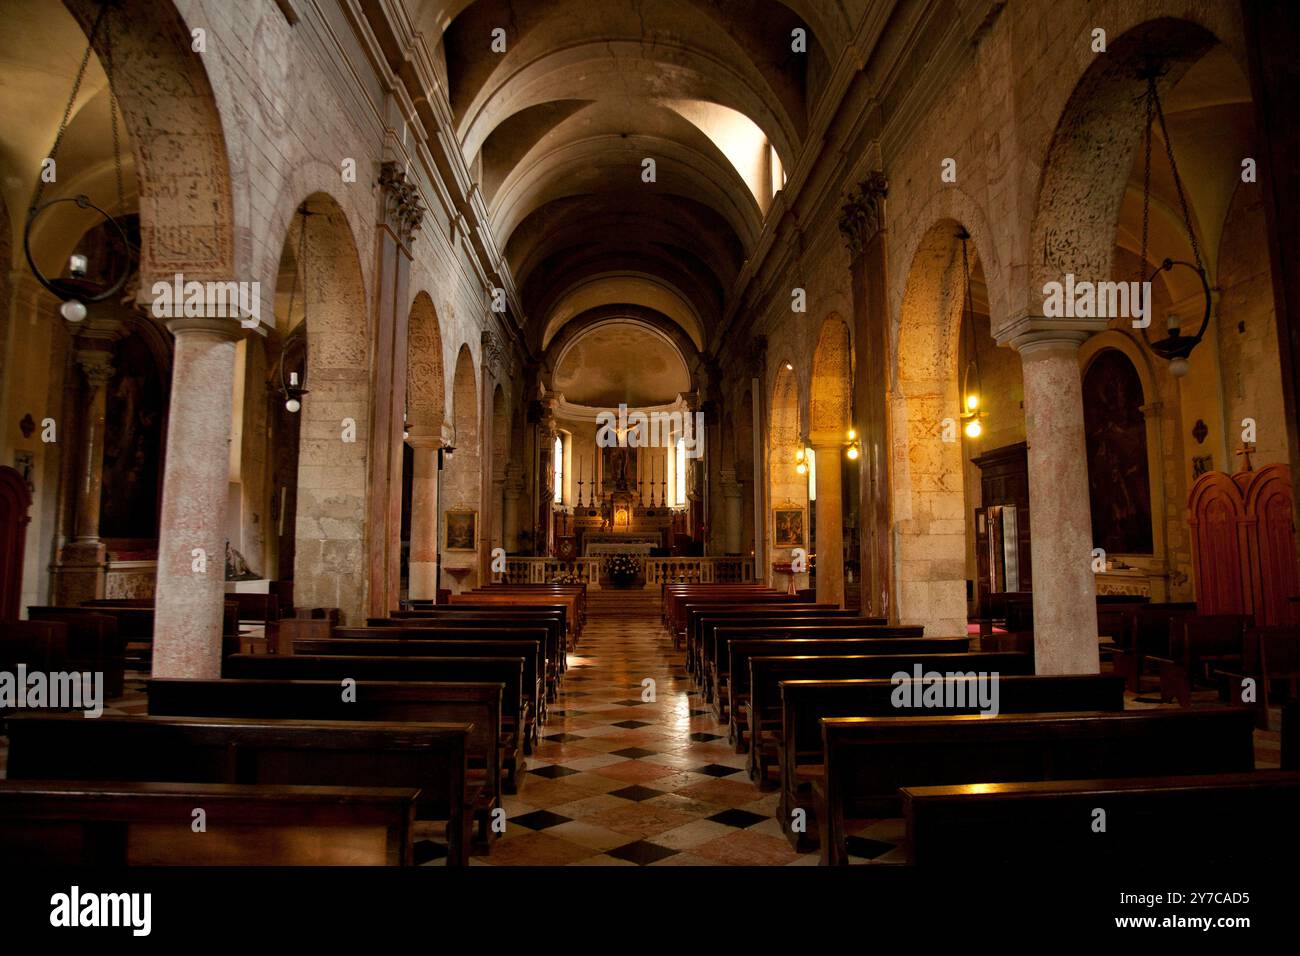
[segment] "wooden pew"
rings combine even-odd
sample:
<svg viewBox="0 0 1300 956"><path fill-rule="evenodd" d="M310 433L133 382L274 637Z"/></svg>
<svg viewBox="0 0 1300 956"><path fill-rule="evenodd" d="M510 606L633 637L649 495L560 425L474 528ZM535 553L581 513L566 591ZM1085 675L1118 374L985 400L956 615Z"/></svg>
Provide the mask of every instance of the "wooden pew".
<svg viewBox="0 0 1300 956"><path fill-rule="evenodd" d="M567 631L566 616L561 607L551 610L505 606L489 608L476 608L461 606L440 606L427 610L396 610L385 618L367 618L367 627L512 627L516 626L543 627L548 631L547 656L558 663L558 669L561 674L567 669Z"/></svg>
<svg viewBox="0 0 1300 956"><path fill-rule="evenodd" d="M921 625L887 625L866 623L866 619L804 619L801 615L783 619L774 618L769 621L753 620L737 625L725 623L711 629L709 653L702 663L710 693L705 695L707 700L718 699L714 712L725 722L730 712L728 695L733 667L731 644L737 640L805 639L834 638L840 639L855 638L888 639L902 638L922 639L925 628ZM743 684L747 678L742 672L739 677Z"/></svg>
<svg viewBox="0 0 1300 956"><path fill-rule="evenodd" d="M1114 671L1125 677L1128 690L1134 693L1141 692L1141 678L1145 668L1145 659L1149 654L1167 655L1171 622L1186 615L1195 615L1197 610L1195 603L1174 602L1139 604L1132 608L1133 624L1125 639L1133 642L1127 646L1113 646L1111 655Z"/></svg>
<svg viewBox="0 0 1300 956"><path fill-rule="evenodd" d="M777 811L786 835L798 851L817 847L816 808L811 798L812 782L824 774L821 723L823 717L871 716L875 717L978 713L975 681L968 677L944 678L944 693L951 687L954 695L944 700L967 701L967 706L942 709L895 705L896 682L890 679L780 680L781 720L776 746L781 798ZM1119 712L1124 709L1124 679L1116 675L1081 675L1059 676L1005 675L998 679L998 706L1001 713L1098 711ZM808 825L801 834L791 830L792 814L795 809L804 809Z"/></svg>
<svg viewBox="0 0 1300 956"><path fill-rule="evenodd" d="M785 615L816 620L850 618L866 624L866 618L857 618L857 611L848 611L832 605L806 604L785 604L776 609L770 605L758 604L697 605L687 604L681 606L686 622L684 645L686 650L686 672L694 675L695 683L702 684L703 676L699 662L708 656L705 641L705 623L709 622L721 626L739 626L760 620L779 619Z"/></svg>
<svg viewBox="0 0 1300 956"><path fill-rule="evenodd" d="M1162 702L1176 700L1184 707L1191 707L1191 695L1196 683L1210 685L1210 668L1241 667L1245 632L1253 620L1251 615L1224 615L1187 616L1171 622L1169 646L1164 655L1147 655L1158 667L1160 678L1160 693Z"/></svg>
<svg viewBox="0 0 1300 956"><path fill-rule="evenodd" d="M100 672L104 673L104 691L107 698L121 697L124 692L124 676L126 661L126 646L118 618L81 608L33 607L29 607L29 620L35 622L59 622L66 629L66 655L62 662L64 670Z"/></svg>
<svg viewBox="0 0 1300 956"><path fill-rule="evenodd" d="M913 663L920 658L930 660L925 669L991 670L1005 667L1004 673L1033 673L1032 657L1020 653L974 652L978 657L967 658L968 638L824 638L820 641L837 641L821 654L813 652L819 639L781 636L777 638L743 638L730 641L728 647L732 670L727 692L730 721L729 738L737 747L737 752L745 752L748 747L751 661L755 656L778 657L786 661L798 657L808 657L817 663L783 665L780 672L794 678L816 678L889 677L899 670L911 672ZM937 659L940 655L947 657L957 656L970 666L957 668ZM849 645L837 643L842 640L867 641L855 655ZM849 663L839 665L821 660L830 657L855 659ZM921 650L914 652L903 650L922 641ZM792 668L813 672L789 673ZM906 640L908 645L894 643Z"/></svg>
<svg viewBox="0 0 1300 956"><path fill-rule="evenodd" d="M1300 700L1293 699L1283 706L1281 720L1281 767L1285 770L1300 770Z"/></svg>
<svg viewBox="0 0 1300 956"><path fill-rule="evenodd" d="M575 598L559 596L553 599L549 598L505 594L489 595L473 593L451 596L451 605L458 608L488 610L495 610L505 606L533 610L561 610L565 613L566 631L568 638L568 651L576 648L580 633Z"/></svg>
<svg viewBox="0 0 1300 956"><path fill-rule="evenodd" d="M769 607L774 611L784 608L808 607L812 602L802 600L793 595L774 593L765 595L757 595L738 601L734 595L725 594L721 595L694 594L683 597L672 605L669 627L674 643L674 649L684 649L688 635L687 625L691 614L703 613L711 608Z"/></svg>
<svg viewBox="0 0 1300 956"><path fill-rule="evenodd" d="M1300 696L1300 628L1273 626L1246 629L1241 667L1224 666L1212 668L1214 678L1218 681L1221 702L1252 705L1257 709L1257 727L1270 730L1270 709ZM1246 700L1246 678L1253 681L1254 700Z"/></svg>
<svg viewBox="0 0 1300 956"><path fill-rule="evenodd" d="M524 738L533 732L535 724L530 705L524 695L523 658L479 657L403 657L324 655L239 655L229 656L223 664L223 677L259 680L300 681L334 681L336 693L341 680L453 683L500 683L505 685L501 700L501 763L506 775L505 792L513 793L526 767Z"/></svg>
<svg viewBox="0 0 1300 956"><path fill-rule="evenodd" d="M188 783L89 783L78 781L0 780L0 855L10 866L48 866L215 865L235 866L410 865L414 863L413 832L418 791L408 788L277 786ZM202 808L206 816L206 833L192 830L194 808Z"/></svg>
<svg viewBox="0 0 1300 956"><path fill-rule="evenodd" d="M47 673L72 670L68 646L68 625L60 621L37 621L9 620L0 622L0 670L14 670L18 664L25 664L30 671L37 670Z"/></svg>
<svg viewBox="0 0 1300 956"><path fill-rule="evenodd" d="M965 866L978 859L982 864L1041 866L1045 849L1074 866L1131 866L1135 851L1163 865L1185 863L1239 866L1294 859L1300 850L1300 819L1294 811L1300 796L1300 773L1263 770L1228 774L1005 783L956 786L906 787L901 790L907 830L907 863L926 867ZM1203 836L1207 820L1231 820L1231 831L1214 840ZM1093 830L1094 810L1105 810L1105 832Z"/></svg>
<svg viewBox="0 0 1300 956"><path fill-rule="evenodd" d="M846 837L854 819L899 816L902 808L899 787L1044 780L1072 780L1116 777L1246 772L1254 769L1253 713L1249 708L1219 708L1200 710L1152 710L1116 713L1034 714L1003 714L992 716L822 718L825 777L813 783L823 864L847 864Z"/></svg>
<svg viewBox="0 0 1300 956"><path fill-rule="evenodd" d="M665 586L663 597L663 609L664 623L674 638L675 646L681 646L678 642L685 625L684 606L689 603L702 604L809 603L786 593L774 591L765 587L747 587L725 586L717 588L711 586L685 585Z"/></svg>
<svg viewBox="0 0 1300 956"><path fill-rule="evenodd" d="M521 658L524 662L523 684L525 697L536 717L535 725L544 724L546 719L546 660L544 654L544 635L542 631L492 632L459 631L451 632L422 629L404 632L387 629L336 629L334 638L294 642L294 653L308 656L415 657L490 657ZM518 636L507 639L487 637L491 634L507 633ZM483 638L464 639L465 634L484 634ZM531 753L532 736L527 742Z"/></svg>
<svg viewBox="0 0 1300 956"><path fill-rule="evenodd" d="M259 785L350 786L361 780L372 786L418 789L417 818L448 821L449 865L468 866L471 811L483 788L479 782L466 789L466 743L473 726L465 723L395 723L142 716L106 716L90 721L75 715L22 715L11 717L7 723L10 746L7 769L8 779L254 784Z"/></svg>

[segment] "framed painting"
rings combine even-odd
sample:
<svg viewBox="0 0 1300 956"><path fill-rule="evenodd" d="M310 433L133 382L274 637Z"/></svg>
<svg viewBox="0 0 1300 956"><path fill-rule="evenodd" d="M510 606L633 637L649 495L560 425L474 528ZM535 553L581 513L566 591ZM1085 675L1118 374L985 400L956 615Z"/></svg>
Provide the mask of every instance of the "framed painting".
<svg viewBox="0 0 1300 956"><path fill-rule="evenodd" d="M459 551L472 552L477 550L477 512L473 510L448 510L444 516L444 550L449 551Z"/></svg>
<svg viewBox="0 0 1300 956"><path fill-rule="evenodd" d="M803 546L805 541L805 509L798 507L779 507L774 509L774 546L778 548L799 547Z"/></svg>

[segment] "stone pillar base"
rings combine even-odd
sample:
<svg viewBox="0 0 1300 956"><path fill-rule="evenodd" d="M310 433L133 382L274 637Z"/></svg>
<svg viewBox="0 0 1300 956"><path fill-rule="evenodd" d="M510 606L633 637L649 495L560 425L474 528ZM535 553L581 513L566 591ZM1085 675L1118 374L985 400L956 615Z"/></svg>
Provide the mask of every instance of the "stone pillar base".
<svg viewBox="0 0 1300 956"><path fill-rule="evenodd" d="M108 566L106 549L102 542L73 542L60 549L53 568L53 603L57 606L76 606L87 600L101 599L105 598Z"/></svg>

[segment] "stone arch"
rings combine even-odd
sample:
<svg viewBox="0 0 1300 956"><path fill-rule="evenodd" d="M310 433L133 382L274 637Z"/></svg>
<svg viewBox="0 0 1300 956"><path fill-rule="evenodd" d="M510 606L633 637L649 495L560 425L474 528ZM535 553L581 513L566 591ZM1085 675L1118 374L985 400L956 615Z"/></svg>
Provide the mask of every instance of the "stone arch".
<svg viewBox="0 0 1300 956"><path fill-rule="evenodd" d="M409 547L407 569L407 593L411 599L436 599L439 525L438 502L438 449L442 447L446 420L446 386L443 365L443 345L439 320L433 300L423 289L413 299L409 316L407 342L407 444L409 448L410 485L409 499L404 495L404 503L409 511Z"/></svg>
<svg viewBox="0 0 1300 956"><path fill-rule="evenodd" d="M336 201L324 193L313 193L299 205L308 214L294 218L285 241L301 253L295 274L304 311L307 361L301 412L294 577L295 604L302 607L338 607L347 622L364 616L367 576L357 572L366 565L365 528L370 415L368 308L359 256L346 216Z"/></svg>
<svg viewBox="0 0 1300 956"><path fill-rule="evenodd" d="M462 344L458 352L452 383L452 453L444 462L441 502L441 512L473 512L477 515L476 524L484 519L480 509L481 484L478 383L473 355L468 344ZM450 574L441 579L441 586L456 592L472 589L478 584L478 550L449 550L441 540L439 544L442 567ZM475 530L481 539L484 529L478 525Z"/></svg>
<svg viewBox="0 0 1300 956"><path fill-rule="evenodd" d="M832 313L823 322L813 356L810 391L809 440L816 457L816 485L817 597L819 602L844 605L845 591L843 546L844 498L842 485L843 451L851 419L852 349L849 327L838 314Z"/></svg>
<svg viewBox="0 0 1300 956"><path fill-rule="evenodd" d="M1163 97L1196 61L1220 41L1209 29L1190 20L1168 17L1145 21L1109 40L1106 55L1096 57L1075 85L1056 125L1039 182L1030 234L1027 306L1031 313L1041 309L1043 284L1073 273L1077 281L1105 281L1111 278L1115 246L1115 227L1145 120L1141 106L1146 82L1137 75L1151 52L1158 54L1169 70L1158 82Z"/></svg>
<svg viewBox="0 0 1300 956"><path fill-rule="evenodd" d="M809 545L807 476L797 473L798 458L804 448L799 383L791 362L780 362L773 386L768 442L769 506L773 513L771 542L773 563L791 562L796 547L807 550ZM797 528L776 520L776 512L802 511L802 525ZM807 587L808 573L804 571L792 574L796 587ZM772 572L774 583L789 582L789 575Z"/></svg>
<svg viewBox="0 0 1300 956"><path fill-rule="evenodd" d="M929 227L918 244L907 277L900 309L891 394L893 532L897 607L903 619L925 624L927 634L936 636L964 634L967 620L963 473L958 380L959 337L965 293L962 262L961 223L946 218ZM968 239L968 252L972 276L979 261L979 251Z"/></svg>
<svg viewBox="0 0 1300 956"><path fill-rule="evenodd" d="M121 0L112 16L113 29L114 91L134 148L141 224L140 295L144 303L154 282L181 272L187 280L229 280L236 275L236 254L231 176L226 141L218 108L202 55L193 51L190 31L173 3L156 3L149 0ZM97 0L64 0L66 6L87 34L100 10ZM95 42L102 63L105 52L102 32Z"/></svg>

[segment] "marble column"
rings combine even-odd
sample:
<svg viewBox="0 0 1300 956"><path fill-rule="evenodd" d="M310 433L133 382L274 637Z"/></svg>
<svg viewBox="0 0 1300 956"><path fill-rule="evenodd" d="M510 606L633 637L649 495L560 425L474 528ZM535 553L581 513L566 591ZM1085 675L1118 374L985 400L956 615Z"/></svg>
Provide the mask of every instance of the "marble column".
<svg viewBox="0 0 1300 956"><path fill-rule="evenodd" d="M1087 674L1100 672L1094 576L1092 569L1092 535L1081 382L1077 350L1088 334L1084 331L1030 331L1011 340L1020 355L1023 369L1028 465L1036 673L1043 674Z"/></svg>
<svg viewBox="0 0 1300 956"><path fill-rule="evenodd" d="M410 440L413 450L410 539L408 573L408 596L412 599L436 599L439 540L437 440L419 439L414 437Z"/></svg>
<svg viewBox="0 0 1300 956"><path fill-rule="evenodd" d="M167 438L160 526L152 673L155 678L220 678L221 664L229 447L237 339L243 331L237 321L217 318L174 319L167 324L175 338L170 413Z"/></svg>
<svg viewBox="0 0 1300 956"><path fill-rule="evenodd" d="M57 562L55 600L60 604L75 605L84 600L105 598L107 555L99 536L104 445L106 424L107 386L114 374L110 352L101 348L87 347L79 339L74 356L85 382L79 427L75 479L74 536L60 551Z"/></svg>
<svg viewBox="0 0 1300 956"><path fill-rule="evenodd" d="M825 436L814 434L809 439L815 455L816 507L816 596L819 603L836 604L843 608L845 595L844 578L841 472L842 436Z"/></svg>

